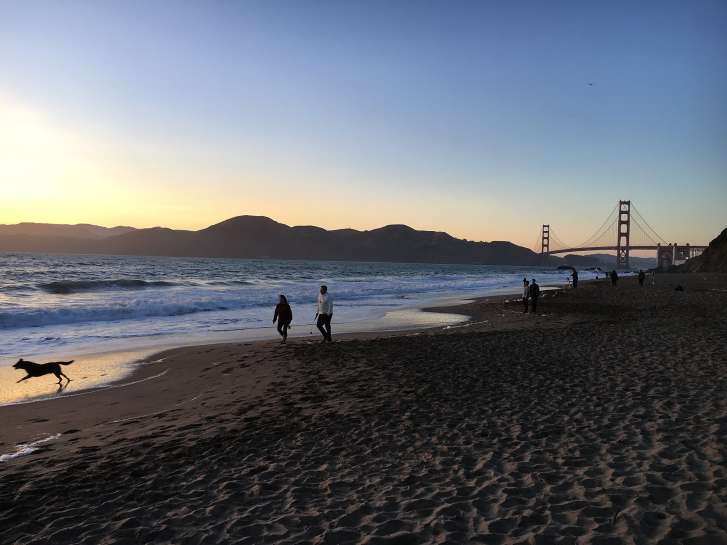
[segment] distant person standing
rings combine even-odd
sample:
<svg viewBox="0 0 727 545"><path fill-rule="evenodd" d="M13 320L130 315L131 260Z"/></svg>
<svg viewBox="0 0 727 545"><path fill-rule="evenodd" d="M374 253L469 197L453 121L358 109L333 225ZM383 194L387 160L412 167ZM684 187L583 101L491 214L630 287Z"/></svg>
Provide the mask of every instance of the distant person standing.
<svg viewBox="0 0 727 545"><path fill-rule="evenodd" d="M612 270L610 274L610 276L611 282L613 287L616 287L618 282L618 275L616 271L617 270Z"/></svg>
<svg viewBox="0 0 727 545"><path fill-rule="evenodd" d="M281 294L279 297L279 301L275 308L273 320L273 324L277 322L277 330L282 338L281 344L285 344L287 340L287 331L292 321L293 317L291 308L285 296Z"/></svg>
<svg viewBox="0 0 727 545"><path fill-rule="evenodd" d="M638 274L638 281L640 286L643 286L646 276L643 270L640 270Z"/></svg>
<svg viewBox="0 0 727 545"><path fill-rule="evenodd" d="M532 309L532 313L537 313L537 304L540 293L540 289L535 279L530 282L529 291L529 296L531 301Z"/></svg>
<svg viewBox="0 0 727 545"><path fill-rule="evenodd" d="M523 280L523 300L524 308L523 312L526 313L528 312L529 290L529 282L525 277Z"/></svg>
<svg viewBox="0 0 727 545"><path fill-rule="evenodd" d="M318 297L316 317L317 323L315 323L323 336L323 342L332 342L331 331L331 321L333 313L333 301L328 293L328 289L326 285L321 285Z"/></svg>
<svg viewBox="0 0 727 545"><path fill-rule="evenodd" d="M572 274L572 282L573 288L577 288L578 286L578 274L576 269L574 267Z"/></svg>

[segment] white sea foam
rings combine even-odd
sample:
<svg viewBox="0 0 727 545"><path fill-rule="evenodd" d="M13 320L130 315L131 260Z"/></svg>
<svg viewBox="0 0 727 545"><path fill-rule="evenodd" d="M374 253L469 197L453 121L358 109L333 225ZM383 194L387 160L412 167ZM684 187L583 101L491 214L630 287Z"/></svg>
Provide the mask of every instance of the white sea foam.
<svg viewBox="0 0 727 545"><path fill-rule="evenodd" d="M40 448L40 445L59 438L62 434L58 433L29 443L16 445L16 449L14 452L0 455L0 462L6 462L32 453L36 451Z"/></svg>

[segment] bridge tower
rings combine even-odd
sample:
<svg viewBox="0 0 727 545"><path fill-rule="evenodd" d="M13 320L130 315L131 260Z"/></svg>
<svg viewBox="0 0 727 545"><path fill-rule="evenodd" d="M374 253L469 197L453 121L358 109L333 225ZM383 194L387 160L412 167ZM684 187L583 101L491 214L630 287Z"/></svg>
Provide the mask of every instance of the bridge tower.
<svg viewBox="0 0 727 545"><path fill-rule="evenodd" d="M544 256L549 253L549 224L542 224L541 243L541 255Z"/></svg>
<svg viewBox="0 0 727 545"><path fill-rule="evenodd" d="M626 201L621 200L619 203L619 209L617 243L616 268L629 268L630 230L630 200Z"/></svg>

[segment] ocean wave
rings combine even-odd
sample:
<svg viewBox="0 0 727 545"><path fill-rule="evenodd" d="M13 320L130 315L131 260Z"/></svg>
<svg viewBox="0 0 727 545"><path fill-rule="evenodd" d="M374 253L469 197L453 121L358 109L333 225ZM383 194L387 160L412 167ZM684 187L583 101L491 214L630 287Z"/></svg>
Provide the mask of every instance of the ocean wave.
<svg viewBox="0 0 727 545"><path fill-rule="evenodd" d="M207 285L216 286L237 286L254 285L254 283L249 281L241 280L222 280L218 281L210 281L206 282Z"/></svg>
<svg viewBox="0 0 727 545"><path fill-rule="evenodd" d="M141 289L157 287L166 287L175 286L175 283L166 281L149 281L134 279L115 279L111 280L77 280L56 281L37 285L40 288L48 293L59 294L70 294L80 292L87 292L108 290L123 289L127 290L134 289Z"/></svg>
<svg viewBox="0 0 727 545"><path fill-rule="evenodd" d="M110 306L103 305L76 307L36 308L10 312L0 312L0 330L23 328L86 323L93 322L112 322L181 316L198 313L231 310L238 310L251 306L242 301L236 300L219 301L203 300L204 301L174 302L151 302L137 301L132 304L125 304Z"/></svg>
<svg viewBox="0 0 727 545"><path fill-rule="evenodd" d="M0 286L0 293L9 293L14 294L17 292L23 292L36 290L36 286L30 286L22 284L18 284L14 285L8 285ZM22 293L19 294L22 295Z"/></svg>

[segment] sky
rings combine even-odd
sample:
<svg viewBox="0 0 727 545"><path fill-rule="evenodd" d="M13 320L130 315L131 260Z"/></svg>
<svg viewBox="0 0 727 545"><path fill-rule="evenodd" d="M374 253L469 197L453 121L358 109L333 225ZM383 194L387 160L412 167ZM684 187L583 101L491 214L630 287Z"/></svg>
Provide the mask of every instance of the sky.
<svg viewBox="0 0 727 545"><path fill-rule="evenodd" d="M198 229L240 214L266 215L287 224L368 229L398 222L474 240L509 240L533 248L543 223L549 223L560 239L575 244L590 237L620 198L630 200L667 241L706 243L727 226L727 5L725 1L587 2L335 1L95 2L0 1L0 224L26 221Z"/></svg>

